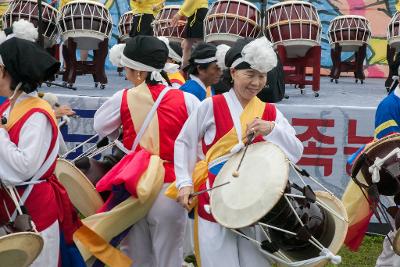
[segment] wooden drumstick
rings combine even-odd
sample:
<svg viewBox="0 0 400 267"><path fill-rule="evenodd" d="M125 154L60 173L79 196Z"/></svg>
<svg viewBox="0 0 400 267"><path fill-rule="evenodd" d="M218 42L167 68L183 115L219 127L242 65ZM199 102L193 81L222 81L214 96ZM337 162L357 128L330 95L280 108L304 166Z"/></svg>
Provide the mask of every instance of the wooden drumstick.
<svg viewBox="0 0 400 267"><path fill-rule="evenodd" d="M217 188L221 187L230 183L230 181L228 181L224 183L213 187L211 188L206 189L196 192L193 193L189 195L189 198L192 198L197 196L206 192L211 191Z"/></svg>
<svg viewBox="0 0 400 267"><path fill-rule="evenodd" d="M254 131L248 135L247 138L247 142L246 142L244 151L240 161L237 168L232 174L233 177L238 177L239 175L239 170L242 163L248 147L252 142L255 135L255 133Z"/></svg>

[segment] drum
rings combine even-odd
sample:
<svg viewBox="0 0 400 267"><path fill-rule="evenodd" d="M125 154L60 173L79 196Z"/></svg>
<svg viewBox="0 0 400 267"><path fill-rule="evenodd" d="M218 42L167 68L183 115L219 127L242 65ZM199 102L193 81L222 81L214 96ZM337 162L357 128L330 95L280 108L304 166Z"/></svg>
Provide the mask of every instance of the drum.
<svg viewBox="0 0 400 267"><path fill-rule="evenodd" d="M38 5L37 1L31 0L15 0L10 2L7 10L4 14L2 18L3 24L3 28L11 27L13 23L21 19L27 20L34 24L36 28L38 24L39 15L38 10ZM42 13L44 44L46 48L52 47L56 42L57 37L58 33L57 24L57 19L59 12L55 8L44 2L42 2Z"/></svg>
<svg viewBox="0 0 400 267"><path fill-rule="evenodd" d="M106 38L110 38L112 27L112 18L107 8L103 4L92 1L72 1L63 6L60 12L61 14L59 18L59 30L63 40L67 40L69 38L74 38L78 49L93 50L98 48L98 44Z"/></svg>
<svg viewBox="0 0 400 267"><path fill-rule="evenodd" d="M367 43L370 38L371 34L371 30L369 21L365 17L352 15L347 15L343 16L339 16L331 21L328 30L328 39L331 47L334 48L336 43L342 47L342 51L358 51L359 47Z"/></svg>
<svg viewBox="0 0 400 267"><path fill-rule="evenodd" d="M83 172L72 163L65 159L59 158L56 165L55 174L61 183L65 188L74 207L85 217L95 214L97 210L103 206L104 202L102 198L95 188L94 183L91 182Z"/></svg>
<svg viewBox="0 0 400 267"><path fill-rule="evenodd" d="M78 148L97 138L97 135L95 135L60 157L57 161L55 172L55 174L66 190L75 208L85 217L95 214L97 210L103 206L104 202L109 196L109 192L99 193L96 190L95 186L102 177L125 156L125 153L117 147L114 147L114 149L110 155L105 155L102 160L97 160L93 158L102 153L115 146L114 142L108 144L104 143L100 145L107 138L103 138L99 143L92 146L85 152L69 162L65 157Z"/></svg>
<svg viewBox="0 0 400 267"><path fill-rule="evenodd" d="M321 30L322 28L319 16L316 8L311 3L300 1L284 1L276 4L267 9L265 17L265 36L273 43L275 47L279 45L283 45L288 48L286 49L288 58L303 57L311 47L320 45L321 39Z"/></svg>
<svg viewBox="0 0 400 267"><path fill-rule="evenodd" d="M204 21L204 38L206 42L212 42L218 44L224 44L231 45L238 39L247 37L258 38L260 31L260 12L257 7L253 4L244 0L220 0L214 2L209 9L209 10Z"/></svg>
<svg viewBox="0 0 400 267"><path fill-rule="evenodd" d="M0 237L0 258L1 266L11 266L26 267L30 266L39 255L43 248L44 243L43 239L40 234L32 232L18 232L5 235Z"/></svg>
<svg viewBox="0 0 400 267"><path fill-rule="evenodd" d="M397 51L400 50L400 12L398 11L393 15L392 19L391 19L387 29L387 39L390 47L396 48Z"/></svg>
<svg viewBox="0 0 400 267"><path fill-rule="evenodd" d="M132 12L133 11L128 11L121 16L118 25L119 37L122 42L124 42L128 37L129 39L129 34L131 30L132 25L132 21L134 16Z"/></svg>
<svg viewBox="0 0 400 267"><path fill-rule="evenodd" d="M181 42L183 39L182 34L183 34L186 22L186 18L180 20L177 26L173 27L170 26L171 20L175 14L179 11L180 5L168 5L163 7L156 17L153 23L153 28L155 36L162 36L166 37L171 41Z"/></svg>
<svg viewBox="0 0 400 267"><path fill-rule="evenodd" d="M355 182L366 188L368 188L374 184L376 184L380 195L395 196L400 193L400 185L399 181L400 177L400 148L400 134L392 134L371 143L367 144L362 153L357 156L352 167L352 177L356 179Z"/></svg>
<svg viewBox="0 0 400 267"><path fill-rule="evenodd" d="M301 187L294 182L289 180L289 171L292 166L295 171L299 171L298 167L291 163L279 147L271 143L261 142L249 146L240 168L239 175L234 177L234 173L242 156L243 151L231 157L224 165L214 181L213 187L227 182L231 183L210 192L211 212L218 223L244 236L243 231L234 230L249 226L260 230L264 237L253 241L258 244L258 248L267 256L273 255L277 257L275 260L284 265L293 262L303 262L304 264L295 266L315 266L326 260L319 257L322 250L327 249L334 254L338 252L344 241L348 227L346 211L341 201L328 191L313 191L310 186L305 184Z"/></svg>

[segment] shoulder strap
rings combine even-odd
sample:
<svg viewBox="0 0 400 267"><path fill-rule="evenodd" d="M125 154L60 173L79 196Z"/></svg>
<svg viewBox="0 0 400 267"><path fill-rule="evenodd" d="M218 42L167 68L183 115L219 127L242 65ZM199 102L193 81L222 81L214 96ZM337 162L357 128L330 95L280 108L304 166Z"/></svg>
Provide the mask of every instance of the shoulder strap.
<svg viewBox="0 0 400 267"><path fill-rule="evenodd" d="M132 147L131 150L131 151L135 151L140 141L148 126L153 118L156 111L166 93L172 89L171 87L166 87L161 92L153 105L150 111L146 117L138 133L137 134Z"/></svg>

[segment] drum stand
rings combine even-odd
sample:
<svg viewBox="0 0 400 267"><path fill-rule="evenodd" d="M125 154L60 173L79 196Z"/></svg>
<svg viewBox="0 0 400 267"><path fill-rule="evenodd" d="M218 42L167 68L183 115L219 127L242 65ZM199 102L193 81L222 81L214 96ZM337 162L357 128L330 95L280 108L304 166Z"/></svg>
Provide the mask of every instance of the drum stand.
<svg viewBox="0 0 400 267"><path fill-rule="evenodd" d="M366 52L367 44L363 44L355 53L354 56L355 60L348 62L342 62L341 59L342 45L341 47L337 42L334 47L331 51L331 57L333 64L330 75L332 83L335 79L335 83L337 83L340 76L341 72L354 72L355 81L357 84L359 79L362 85L365 79L365 75L363 69L363 63L366 56Z"/></svg>
<svg viewBox="0 0 400 267"><path fill-rule="evenodd" d="M390 88L394 81L393 76L398 76L398 73L393 72L392 67L394 64L395 59L399 57L400 56L400 52L397 52L396 54L396 48L390 47L388 43L387 48L387 59L389 67L389 73L387 78L385 82L385 87L388 93L391 88Z"/></svg>
<svg viewBox="0 0 400 267"><path fill-rule="evenodd" d="M104 89L107 82L107 77L105 71L105 62L108 52L108 38L105 38L99 45L98 49L94 50L93 49L94 57L93 61L77 61L76 56L77 44L74 40L74 38L68 38L67 45L63 45L63 55L65 62L66 67L65 71L63 75L63 80L64 84L68 84L69 87L72 87L76 80L76 75L92 74L95 84L96 88L100 82L100 88Z"/></svg>
<svg viewBox="0 0 400 267"><path fill-rule="evenodd" d="M55 58L55 59L59 61L58 50L59 52L59 46L58 44L54 44L54 45L46 49L51 56ZM51 82L55 81L55 77L56 79L58 76L58 74L53 75L48 81ZM47 83L47 86L50 87L51 85L51 83Z"/></svg>
<svg viewBox="0 0 400 267"><path fill-rule="evenodd" d="M123 76L123 72L124 68L122 67L117 67L117 71L119 76L121 77ZM117 43L120 44L124 43L119 36L117 39Z"/></svg>
<svg viewBox="0 0 400 267"><path fill-rule="evenodd" d="M307 51L306 55L302 57L292 58L287 58L286 48L282 45L277 45L277 52L283 66L294 67L294 70L284 70L285 76L285 84L293 84L301 90L301 94L304 94L305 85L311 85L315 97L319 97L320 83L320 73L321 51L321 46L315 46L311 48ZM306 67L311 67L313 71L312 72L312 80L306 80Z"/></svg>

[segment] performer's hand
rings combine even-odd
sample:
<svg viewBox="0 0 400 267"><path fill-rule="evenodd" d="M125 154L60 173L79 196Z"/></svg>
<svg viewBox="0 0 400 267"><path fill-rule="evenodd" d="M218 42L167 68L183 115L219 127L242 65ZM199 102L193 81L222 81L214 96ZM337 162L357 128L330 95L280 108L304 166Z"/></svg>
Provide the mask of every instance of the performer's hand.
<svg viewBox="0 0 400 267"><path fill-rule="evenodd" d="M178 13L176 13L171 20L171 25L169 26L174 27L175 27L179 24L178 23L182 16Z"/></svg>
<svg viewBox="0 0 400 267"><path fill-rule="evenodd" d="M57 119L58 119L64 116L64 115L68 116L72 116L76 114L69 106L65 105L61 105L61 106L55 108L55 114Z"/></svg>
<svg viewBox="0 0 400 267"><path fill-rule="evenodd" d="M192 199L189 197L192 192L193 194L193 186L183 186L179 191L178 197L177 201L185 208L189 211L190 211L190 206L192 202Z"/></svg>
<svg viewBox="0 0 400 267"><path fill-rule="evenodd" d="M267 135L272 132L273 129L275 125L275 122L262 120L263 119L256 118L254 121L247 125L247 127L246 136L247 136L252 133L254 133L254 137L256 137L260 135L264 136Z"/></svg>

